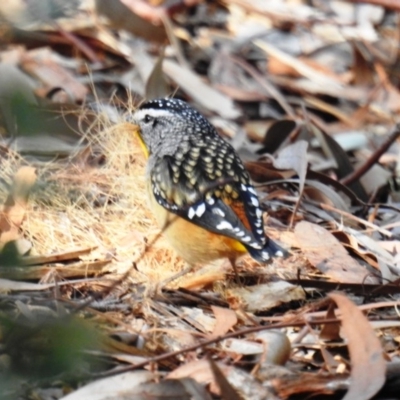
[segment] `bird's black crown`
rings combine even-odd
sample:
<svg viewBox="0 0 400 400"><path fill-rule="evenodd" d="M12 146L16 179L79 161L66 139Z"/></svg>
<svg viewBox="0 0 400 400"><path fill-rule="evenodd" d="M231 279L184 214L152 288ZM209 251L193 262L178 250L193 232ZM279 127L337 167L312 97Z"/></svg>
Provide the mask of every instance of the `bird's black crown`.
<svg viewBox="0 0 400 400"><path fill-rule="evenodd" d="M207 120L196 110L183 100L177 99L165 98L156 99L147 101L140 106L138 110L158 110L169 111L174 114L178 115L182 117L188 122L196 124L203 128L213 129Z"/></svg>

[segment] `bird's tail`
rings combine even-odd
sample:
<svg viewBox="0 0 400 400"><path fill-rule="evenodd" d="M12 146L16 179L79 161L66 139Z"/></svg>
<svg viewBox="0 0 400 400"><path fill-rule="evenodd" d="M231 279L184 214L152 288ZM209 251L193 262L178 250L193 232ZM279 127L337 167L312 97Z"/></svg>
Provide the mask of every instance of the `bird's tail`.
<svg viewBox="0 0 400 400"><path fill-rule="evenodd" d="M247 249L250 255L255 259L260 262L264 263L268 261L274 257L287 257L290 253L285 249L271 239L268 239L266 245L261 249L254 249L249 246Z"/></svg>

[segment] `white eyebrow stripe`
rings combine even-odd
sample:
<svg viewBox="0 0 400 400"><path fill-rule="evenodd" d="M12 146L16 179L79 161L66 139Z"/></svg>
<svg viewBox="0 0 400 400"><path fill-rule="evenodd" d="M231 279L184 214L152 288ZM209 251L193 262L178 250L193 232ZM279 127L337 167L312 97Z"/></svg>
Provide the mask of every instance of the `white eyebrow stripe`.
<svg viewBox="0 0 400 400"><path fill-rule="evenodd" d="M144 109L140 110L137 110L133 115L133 119L138 122L142 121L146 115L148 115L155 118L160 117L169 117L174 114L169 110L155 109Z"/></svg>

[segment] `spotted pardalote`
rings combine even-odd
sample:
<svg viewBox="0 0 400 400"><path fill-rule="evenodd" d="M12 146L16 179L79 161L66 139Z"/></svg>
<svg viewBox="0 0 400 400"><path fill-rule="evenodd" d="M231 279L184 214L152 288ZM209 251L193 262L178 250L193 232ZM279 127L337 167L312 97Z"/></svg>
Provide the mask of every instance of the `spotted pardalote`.
<svg viewBox="0 0 400 400"><path fill-rule="evenodd" d="M210 261L218 258L227 257L233 261L239 256L247 252L255 259L261 262L267 261L274 256L285 256L287 252L264 234L263 215L257 194L250 181L249 175L232 146L221 137L213 126L198 112L182 100L166 98L144 102L134 113L133 119L140 142L148 159L146 177L151 206L160 225L165 227L165 234L178 253L190 264Z"/></svg>

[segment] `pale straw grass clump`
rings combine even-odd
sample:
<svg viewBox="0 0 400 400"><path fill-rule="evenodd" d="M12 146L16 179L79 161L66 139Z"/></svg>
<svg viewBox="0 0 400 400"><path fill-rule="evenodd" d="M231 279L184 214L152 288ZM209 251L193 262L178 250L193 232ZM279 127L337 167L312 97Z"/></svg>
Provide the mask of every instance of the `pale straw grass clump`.
<svg viewBox="0 0 400 400"><path fill-rule="evenodd" d="M108 121L104 122L100 118L83 137L88 146L82 147L67 161L53 161L37 166L38 182L30 200L30 206L23 225L23 234L33 245L32 254L46 254L94 246L98 247L86 259L111 259L111 263L105 268L107 272L123 273L130 269L132 281L151 282L163 279L178 271L183 267L183 263L168 246L164 239L158 238L154 244L149 246L161 231L156 225L148 206L147 194L145 188L145 160L139 145L133 136L131 125L126 123L112 124ZM2 159L2 177L5 181L11 180L13 174L22 162L19 156ZM137 268L132 268L135 262Z"/></svg>

